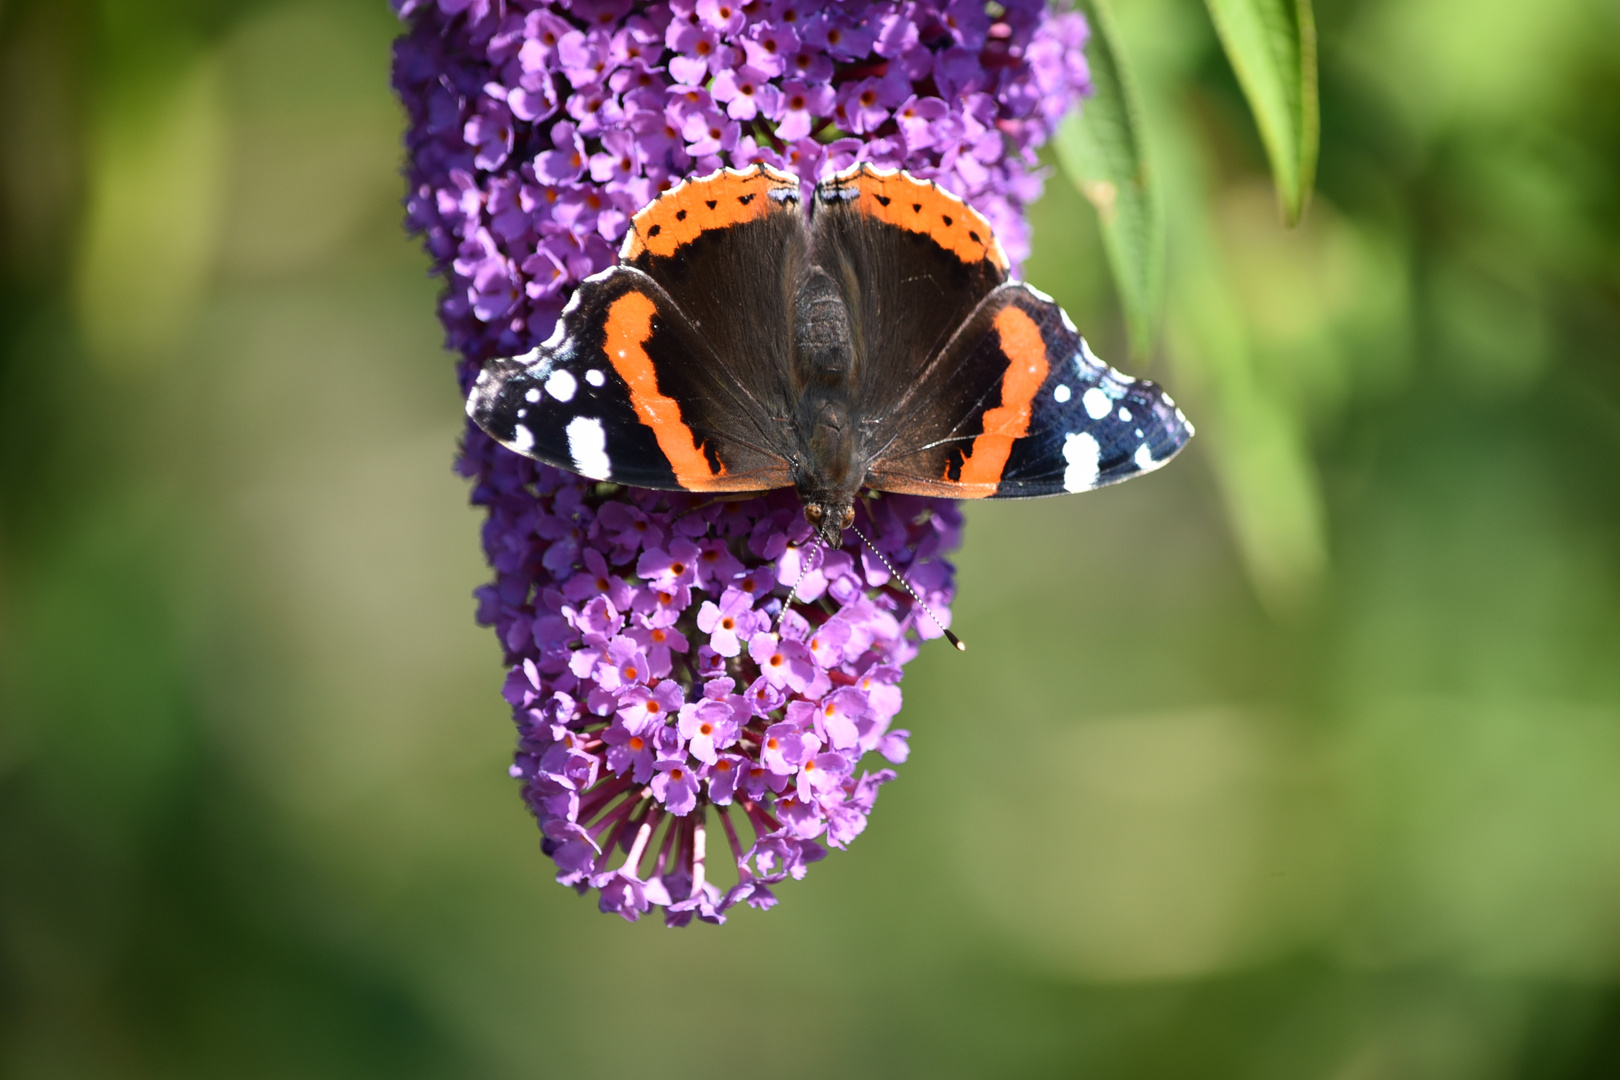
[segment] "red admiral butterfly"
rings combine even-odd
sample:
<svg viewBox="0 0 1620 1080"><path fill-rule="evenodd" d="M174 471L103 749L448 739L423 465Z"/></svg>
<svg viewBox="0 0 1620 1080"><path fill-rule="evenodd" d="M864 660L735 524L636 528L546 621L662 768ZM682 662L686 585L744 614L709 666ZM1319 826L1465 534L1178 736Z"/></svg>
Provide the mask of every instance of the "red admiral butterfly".
<svg viewBox="0 0 1620 1080"><path fill-rule="evenodd" d="M1160 467L1179 451L1194 431L1172 400L1151 382L1133 380L1099 361L1055 302L1027 284L1007 280L1008 262L984 218L949 193L909 175L859 165L818 184L809 218L802 212L799 178L764 166L720 172L673 187L635 215L617 265L580 283L549 340L525 355L487 363L468 398L467 412L489 435L520 453L591 478L654 489L745 493L794 486L821 541L839 547L860 490L959 498L1017 498L1088 490Z"/></svg>

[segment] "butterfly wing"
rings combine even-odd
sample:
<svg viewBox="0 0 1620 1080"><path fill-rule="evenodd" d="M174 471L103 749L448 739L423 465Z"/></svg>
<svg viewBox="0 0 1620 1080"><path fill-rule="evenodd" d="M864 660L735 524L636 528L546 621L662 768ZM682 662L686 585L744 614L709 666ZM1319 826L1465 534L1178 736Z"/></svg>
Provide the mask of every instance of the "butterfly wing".
<svg viewBox="0 0 1620 1080"><path fill-rule="evenodd" d="M469 398L468 412L487 432L516 451L584 475L648 488L699 491L759 491L789 485L793 444L781 420L791 413L786 372L791 346L791 290L809 249L797 178L761 166L741 171L725 170L678 184L635 215L622 247L620 265L580 284L551 339L528 355L489 363Z"/></svg>
<svg viewBox="0 0 1620 1080"><path fill-rule="evenodd" d="M760 413L776 421L773 431L782 432L780 421L793 413L789 374L793 294L809 250L798 178L760 164L744 170L725 170L678 184L635 215L621 250L621 264L640 270L656 281L712 348L712 360L732 388L729 397L746 399Z"/></svg>
<svg viewBox="0 0 1620 1080"><path fill-rule="evenodd" d="M730 380L709 341L654 279L634 267L618 266L582 282L549 341L524 356L493 361L482 370L467 401L467 413L490 435L517 452L588 477L648 488L706 492L763 491L792 483L779 427Z"/></svg>
<svg viewBox="0 0 1620 1080"><path fill-rule="evenodd" d="M1058 304L1024 283L1012 282L993 291L964 322L917 389L923 405L875 451L867 481L876 490L967 498L1019 498L1090 490L1159 468L1177 453L1194 431L1169 396L1153 383L1129 378L1097 359Z"/></svg>
<svg viewBox="0 0 1620 1080"><path fill-rule="evenodd" d="M811 222L811 259L829 273L842 292L850 318L856 364L854 391L866 444L881 443L919 407L930 361L936 359L963 318L1006 278L1007 261L985 220L949 193L902 172L885 172L864 163L838 174L817 186Z"/></svg>

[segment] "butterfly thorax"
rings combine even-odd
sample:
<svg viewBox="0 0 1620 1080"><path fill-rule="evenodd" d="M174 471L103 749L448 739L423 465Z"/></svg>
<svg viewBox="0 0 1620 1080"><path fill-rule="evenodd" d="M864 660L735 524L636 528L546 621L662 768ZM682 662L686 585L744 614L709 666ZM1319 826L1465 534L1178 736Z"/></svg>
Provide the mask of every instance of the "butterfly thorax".
<svg viewBox="0 0 1620 1080"><path fill-rule="evenodd" d="M795 294L794 306L792 382L796 400L794 419L799 451L795 466L795 483L808 520L825 544L841 545L842 529L853 520L853 503L866 471L857 465L856 427L852 414L855 386L855 354L848 311L833 278L819 266L807 269Z"/></svg>

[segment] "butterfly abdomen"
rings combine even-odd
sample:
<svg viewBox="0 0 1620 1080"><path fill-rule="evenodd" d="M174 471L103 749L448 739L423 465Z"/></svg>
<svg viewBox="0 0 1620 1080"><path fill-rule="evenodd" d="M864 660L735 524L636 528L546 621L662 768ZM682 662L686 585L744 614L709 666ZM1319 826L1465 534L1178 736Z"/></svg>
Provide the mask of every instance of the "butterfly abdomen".
<svg viewBox="0 0 1620 1080"><path fill-rule="evenodd" d="M811 266L806 271L796 291L793 307L793 380L796 390L802 392L814 387L850 391L853 348L849 315L843 299L830 275L819 266Z"/></svg>

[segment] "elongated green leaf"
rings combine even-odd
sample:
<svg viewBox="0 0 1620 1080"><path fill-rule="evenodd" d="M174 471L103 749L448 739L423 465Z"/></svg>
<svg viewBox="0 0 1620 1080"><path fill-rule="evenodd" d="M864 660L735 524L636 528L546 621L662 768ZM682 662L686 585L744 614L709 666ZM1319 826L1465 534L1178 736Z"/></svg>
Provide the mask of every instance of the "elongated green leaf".
<svg viewBox="0 0 1620 1080"><path fill-rule="evenodd" d="M1319 138L1319 125L1315 28L1310 0L1205 0L1221 41L1252 109L1274 173L1287 223L1296 224L1307 205L1314 180Z"/></svg>
<svg viewBox="0 0 1620 1080"><path fill-rule="evenodd" d="M1151 348L1161 306L1164 257L1164 228L1162 202L1151 170L1138 118L1140 114L1133 84L1118 45L1105 0L1083 0L1080 4L1094 35L1085 49L1095 93L1061 123L1053 144L1064 171L1097 210L1106 253L1124 309L1133 357L1144 358Z"/></svg>

